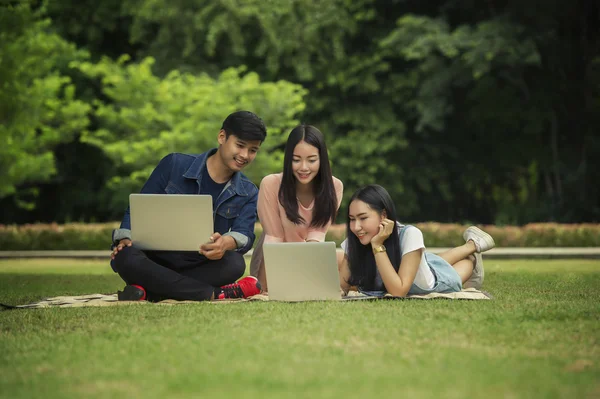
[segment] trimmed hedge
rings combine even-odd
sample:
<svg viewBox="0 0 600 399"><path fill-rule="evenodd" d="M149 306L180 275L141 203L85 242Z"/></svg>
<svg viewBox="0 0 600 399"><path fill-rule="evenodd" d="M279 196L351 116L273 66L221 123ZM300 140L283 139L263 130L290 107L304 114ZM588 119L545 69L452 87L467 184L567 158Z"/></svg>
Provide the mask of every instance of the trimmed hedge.
<svg viewBox="0 0 600 399"><path fill-rule="evenodd" d="M546 223L537 223L523 226L502 226L488 225L478 226L493 236L497 247L595 247L600 246L600 224L568 224ZM423 232L426 247L453 247L464 243L462 235L467 226L463 225L431 222L413 224ZM335 225L330 228L327 235L327 240L332 240L341 243L345 236L345 225Z"/></svg>
<svg viewBox="0 0 600 399"><path fill-rule="evenodd" d="M55 224L0 225L0 250L6 251L11 250L106 250L110 247L111 231L118 226L119 222L99 224L81 224L77 223L61 225ZM502 227L491 225L481 227L493 236L498 247L595 247L600 246L600 224L571 224L537 223L520 227L514 226L506 226ZM426 247L452 247L463 243L462 234L466 226L455 224L448 224L428 222L413 224L423 231ZM330 241L335 241L339 245L345 237L345 225L332 225L329 230L326 239ZM257 224L255 230L257 237L262 233L261 225Z"/></svg>
<svg viewBox="0 0 600 399"><path fill-rule="evenodd" d="M120 223L93 224L88 224L76 223L60 225L54 224L0 225L0 250L6 251L11 250L108 250L111 244L112 230L118 227Z"/></svg>

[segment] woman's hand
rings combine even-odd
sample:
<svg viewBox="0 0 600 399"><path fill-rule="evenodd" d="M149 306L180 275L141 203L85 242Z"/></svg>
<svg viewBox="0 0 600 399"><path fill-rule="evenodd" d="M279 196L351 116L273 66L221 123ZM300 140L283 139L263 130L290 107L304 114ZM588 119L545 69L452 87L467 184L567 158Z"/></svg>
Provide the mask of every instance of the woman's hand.
<svg viewBox="0 0 600 399"><path fill-rule="evenodd" d="M395 222L389 219L385 218L381 222L379 226L379 233L373 237L372 236L371 242L372 247L382 246L385 241L392 233L394 228L396 228Z"/></svg>

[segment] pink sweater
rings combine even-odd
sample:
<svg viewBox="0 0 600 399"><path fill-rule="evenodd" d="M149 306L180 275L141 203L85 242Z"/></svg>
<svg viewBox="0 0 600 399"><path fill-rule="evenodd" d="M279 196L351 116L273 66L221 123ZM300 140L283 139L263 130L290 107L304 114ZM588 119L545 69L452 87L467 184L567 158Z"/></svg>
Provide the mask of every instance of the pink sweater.
<svg viewBox="0 0 600 399"><path fill-rule="evenodd" d="M291 222L287 217L283 206L279 203L278 196L279 191L282 180L282 173L265 176L262 180L260 186L258 202L258 215L264 231L264 242L300 242L309 240L324 241L326 233L331 223L319 228L309 226L312 220L312 212L314 205L314 200L307 209L298 200L298 210L300 215L305 221L305 223L298 225ZM338 178L332 177L337 198L337 210L341 203L343 192L343 184Z"/></svg>

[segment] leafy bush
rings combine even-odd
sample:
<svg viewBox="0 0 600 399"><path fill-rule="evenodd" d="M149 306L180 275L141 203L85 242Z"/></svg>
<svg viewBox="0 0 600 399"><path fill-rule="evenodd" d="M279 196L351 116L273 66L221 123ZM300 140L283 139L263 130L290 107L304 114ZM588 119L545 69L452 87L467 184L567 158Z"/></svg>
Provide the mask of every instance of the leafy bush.
<svg viewBox="0 0 600 399"><path fill-rule="evenodd" d="M60 225L56 224L0 225L0 250L107 250L110 246L112 229L118 227L118 222L99 224L84 224L76 223ZM493 236L498 247L591 247L600 246L600 224L568 224L540 223L526 225L521 227L485 225L481 227ZM463 243L462 234L466 226L455 224L448 224L428 222L414 224L423 231L426 247L453 247ZM345 237L345 225L339 224L331 226L325 240L337 242L338 247ZM255 232L258 239L262 231L262 227L257 222Z"/></svg>
<svg viewBox="0 0 600 399"><path fill-rule="evenodd" d="M225 69L215 77L205 73L195 74L173 70L162 78L153 72L154 58L148 57L138 62L131 62L128 56L124 55L115 61L104 56L98 63L86 62L71 62L71 66L77 69L88 78L98 82L106 101L94 100L93 116L96 123L95 130L87 130L82 133L81 141L102 149L120 172L110 179L107 187L115 196L114 209L124 209L127 205L128 194L139 190L161 158L172 152L201 153L216 146L216 138L224 119L229 113L243 109L255 112L263 119L268 128L268 139L265 143L267 156L260 156L243 172L258 185L262 176L280 171L283 154L282 145L287 140L287 133L298 123L296 116L306 108L303 98L307 93L303 86L280 80L276 82L262 82L256 72L249 72L243 67Z"/></svg>
<svg viewBox="0 0 600 399"><path fill-rule="evenodd" d="M118 223L95 224L86 224L75 223L62 225L54 224L37 224L0 226L0 248L3 250L105 250L109 249L110 245L112 230L118 226Z"/></svg>
<svg viewBox="0 0 600 399"><path fill-rule="evenodd" d="M53 148L60 144L71 141L89 122L87 114L92 107L75 97L76 89L72 79L64 74L67 60L82 60L88 57L87 52L77 48L52 31L50 20L43 17L43 7L33 7L27 1L19 1L12 5L1 4L0 9L0 119L0 135L2 144L0 148L0 198L16 194L15 201L21 207L30 209L33 205L26 198L37 195L37 189L29 183L47 182L57 173Z"/></svg>

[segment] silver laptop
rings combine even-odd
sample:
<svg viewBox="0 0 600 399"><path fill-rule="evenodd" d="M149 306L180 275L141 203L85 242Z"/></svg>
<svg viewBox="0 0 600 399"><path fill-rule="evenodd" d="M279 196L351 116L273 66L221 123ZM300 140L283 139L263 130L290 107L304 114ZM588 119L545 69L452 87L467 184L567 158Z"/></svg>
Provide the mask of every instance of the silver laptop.
<svg viewBox="0 0 600 399"><path fill-rule="evenodd" d="M135 246L141 249L152 250L198 251L201 244L208 242L214 228L212 204L212 197L208 195L152 194L130 194L129 198L130 204L131 228L132 240Z"/></svg>
<svg viewBox="0 0 600 399"><path fill-rule="evenodd" d="M340 300L341 296L336 255L336 246L334 242L301 242L299 243L265 243L263 247L268 290L269 300L294 302L299 301L322 300Z"/></svg>

